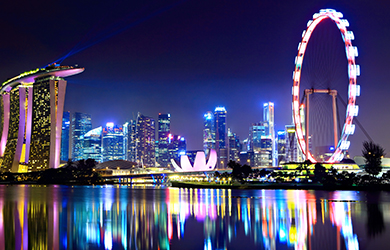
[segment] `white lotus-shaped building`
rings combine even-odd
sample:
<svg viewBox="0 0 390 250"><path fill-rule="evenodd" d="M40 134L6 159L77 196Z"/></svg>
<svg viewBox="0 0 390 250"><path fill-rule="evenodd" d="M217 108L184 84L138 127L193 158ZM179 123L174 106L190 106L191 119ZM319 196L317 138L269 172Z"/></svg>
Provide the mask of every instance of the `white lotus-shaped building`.
<svg viewBox="0 0 390 250"><path fill-rule="evenodd" d="M184 172L203 171L207 171L214 170L217 162L217 154L215 150L211 148L210 153L210 155L208 160L206 164L206 161L205 152L201 151L197 152L195 158L194 165L193 167L187 155L182 155L180 158L180 167L173 158L172 160L171 158L171 162L177 172Z"/></svg>

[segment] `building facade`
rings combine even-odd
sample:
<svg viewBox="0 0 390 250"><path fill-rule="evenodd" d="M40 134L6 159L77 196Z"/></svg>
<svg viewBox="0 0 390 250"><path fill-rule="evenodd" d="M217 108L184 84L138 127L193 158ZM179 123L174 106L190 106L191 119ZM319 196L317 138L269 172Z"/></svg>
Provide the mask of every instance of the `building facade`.
<svg viewBox="0 0 390 250"><path fill-rule="evenodd" d="M107 123L105 128L103 128L102 135L102 152L103 162L115 160L124 160L125 156L124 153L124 136L123 129L120 127L116 126L112 123Z"/></svg>
<svg viewBox="0 0 390 250"><path fill-rule="evenodd" d="M210 151L210 149L215 149L215 123L214 114L210 111L209 111L205 114L204 115L204 119L203 138L203 149L205 153L206 156L208 156Z"/></svg>
<svg viewBox="0 0 390 250"><path fill-rule="evenodd" d="M277 164L277 157L276 140L275 133L274 112L274 103L270 102L268 102L263 104L263 120L266 126L265 131L265 135L272 140L272 166L276 166Z"/></svg>
<svg viewBox="0 0 390 250"><path fill-rule="evenodd" d="M86 133L92 129L91 115L87 114L78 112L74 112L72 116L72 120L71 124L72 130L72 160L74 161L78 161L83 159L83 148L84 144L83 137Z"/></svg>
<svg viewBox="0 0 390 250"><path fill-rule="evenodd" d="M227 112L225 108L226 107L216 107L215 112L214 110L215 128L215 147L217 154L217 168L222 169L226 169L227 167L228 160L229 146L229 142L227 136Z"/></svg>
<svg viewBox="0 0 390 250"><path fill-rule="evenodd" d="M137 125L136 120L129 120L127 127L128 125L127 142L128 140L127 149L127 160L132 162L136 162L136 123Z"/></svg>
<svg viewBox="0 0 390 250"><path fill-rule="evenodd" d="M69 151L70 143L69 145L70 131L70 113L69 111L65 111L64 113L63 111L62 125L61 144L61 153L60 160L63 161L68 161L69 158L70 160Z"/></svg>
<svg viewBox="0 0 390 250"><path fill-rule="evenodd" d="M102 135L103 129L101 126L99 127L91 130L86 133L83 137L83 144L84 142L83 149L83 159L93 159L99 163L103 162L102 147Z"/></svg>
<svg viewBox="0 0 390 250"><path fill-rule="evenodd" d="M4 82L0 91L1 97L1 137L0 144L1 170L16 172L25 171L32 171L58 167L60 162L60 157L62 126L63 109L65 96L66 84L64 77L80 73L85 69L65 66L52 65L47 67L29 71L21 74Z"/></svg>
<svg viewBox="0 0 390 250"><path fill-rule="evenodd" d="M180 160L180 156L182 155L186 155L186 141L184 137L177 135L168 134L168 152L169 162L171 159L178 160L176 161Z"/></svg>
<svg viewBox="0 0 390 250"><path fill-rule="evenodd" d="M228 130L229 146L229 161L231 160L237 162L241 161L240 160L241 145L240 142L238 135L236 133L232 133L229 128Z"/></svg>
<svg viewBox="0 0 390 250"><path fill-rule="evenodd" d="M158 120L158 148L157 146L158 155L156 155L156 159L160 167L164 167L165 168L169 166L170 165L170 161L168 151L168 139L170 132L170 114L163 114L159 113Z"/></svg>
<svg viewBox="0 0 390 250"><path fill-rule="evenodd" d="M145 116L140 113L138 113L136 125L136 163L144 167L155 167L155 122L153 118Z"/></svg>

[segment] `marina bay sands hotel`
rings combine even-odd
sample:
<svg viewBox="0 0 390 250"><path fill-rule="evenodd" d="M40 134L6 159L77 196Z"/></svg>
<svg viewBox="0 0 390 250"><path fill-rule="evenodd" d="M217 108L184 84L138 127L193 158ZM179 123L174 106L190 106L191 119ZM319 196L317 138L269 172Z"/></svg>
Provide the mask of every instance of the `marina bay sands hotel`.
<svg viewBox="0 0 390 250"><path fill-rule="evenodd" d="M19 172L34 171L58 167L60 162L60 155L62 124L62 120L66 87L67 83L63 78L83 72L84 68L65 66L48 65L50 66L26 72L8 80L2 84L0 92L0 108L1 112L0 133L0 170L4 171Z"/></svg>

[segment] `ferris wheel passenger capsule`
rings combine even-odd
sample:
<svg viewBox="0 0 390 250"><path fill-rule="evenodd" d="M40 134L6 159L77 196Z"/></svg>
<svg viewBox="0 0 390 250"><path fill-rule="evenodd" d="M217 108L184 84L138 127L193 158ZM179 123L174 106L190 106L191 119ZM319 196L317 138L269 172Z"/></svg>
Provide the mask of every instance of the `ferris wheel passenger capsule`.
<svg viewBox="0 0 390 250"><path fill-rule="evenodd" d="M356 76L360 76L360 65L356 65Z"/></svg>
<svg viewBox="0 0 390 250"><path fill-rule="evenodd" d="M351 31L347 31L345 35L345 38L348 40L354 40L355 36L354 38L354 33Z"/></svg>
<svg viewBox="0 0 390 250"><path fill-rule="evenodd" d="M354 134L355 130L355 125L353 124L351 124L347 126L346 125L345 134L350 135Z"/></svg>
<svg viewBox="0 0 390 250"><path fill-rule="evenodd" d="M349 90L349 97L355 97L360 96L360 85L350 85Z"/></svg>
<svg viewBox="0 0 390 250"><path fill-rule="evenodd" d="M349 23L348 20L344 19L341 19L340 22L341 25L345 27L349 27Z"/></svg>
<svg viewBox="0 0 390 250"><path fill-rule="evenodd" d="M358 105L348 105L349 107L349 115L352 116L356 117L358 115L359 109Z"/></svg>
<svg viewBox="0 0 390 250"><path fill-rule="evenodd" d="M343 16L344 15L340 12L336 12L335 10L334 15L334 16L338 18L342 18Z"/></svg>
<svg viewBox="0 0 390 250"><path fill-rule="evenodd" d="M335 158L336 161L342 161L344 157L344 155L345 154L342 153L338 154Z"/></svg>
<svg viewBox="0 0 390 250"><path fill-rule="evenodd" d="M341 150L348 150L350 146L350 141L342 141L340 147Z"/></svg>

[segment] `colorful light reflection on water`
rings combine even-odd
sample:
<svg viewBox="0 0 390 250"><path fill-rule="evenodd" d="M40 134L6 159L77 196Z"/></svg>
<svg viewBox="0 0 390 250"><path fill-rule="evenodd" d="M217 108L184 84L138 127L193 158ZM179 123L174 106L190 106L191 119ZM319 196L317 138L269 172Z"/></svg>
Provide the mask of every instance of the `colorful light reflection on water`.
<svg viewBox="0 0 390 250"><path fill-rule="evenodd" d="M57 186L0 186L0 249L234 249L250 247L260 249L372 249L386 249L386 240L389 235L386 231L386 225L390 224L390 195L386 193L371 193L348 191L329 192L325 191L283 190L238 190L158 188L134 188L126 186L81 186L77 187Z"/></svg>

